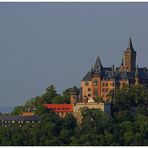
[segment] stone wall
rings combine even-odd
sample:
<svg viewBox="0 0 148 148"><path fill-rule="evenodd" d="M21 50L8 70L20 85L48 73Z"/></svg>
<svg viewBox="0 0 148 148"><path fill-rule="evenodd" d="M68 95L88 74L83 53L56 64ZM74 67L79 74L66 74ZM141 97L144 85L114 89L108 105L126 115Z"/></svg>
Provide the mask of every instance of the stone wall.
<svg viewBox="0 0 148 148"><path fill-rule="evenodd" d="M110 103L77 103L74 107L74 115L77 120L78 123L81 123L83 118L81 114L81 109L85 107L89 108L90 109L94 109L92 108L97 109L98 109L102 111L107 113L107 114L111 115L111 110Z"/></svg>

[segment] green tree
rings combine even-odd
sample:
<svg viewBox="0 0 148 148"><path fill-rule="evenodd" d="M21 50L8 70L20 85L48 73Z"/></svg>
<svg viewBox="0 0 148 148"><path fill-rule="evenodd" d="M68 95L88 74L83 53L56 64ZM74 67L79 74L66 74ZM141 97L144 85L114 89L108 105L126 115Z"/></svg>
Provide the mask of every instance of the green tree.
<svg viewBox="0 0 148 148"><path fill-rule="evenodd" d="M71 142L69 145L72 146L78 146L79 144L79 140L74 136L73 136L70 138Z"/></svg>
<svg viewBox="0 0 148 148"><path fill-rule="evenodd" d="M69 91L70 93L70 88L69 88L65 90L64 90L62 94L63 99L66 104L69 104L70 102L70 95Z"/></svg>
<svg viewBox="0 0 148 148"><path fill-rule="evenodd" d="M72 113L67 113L69 114L66 114L65 118L63 120L63 128L66 129L70 130L74 130L77 125L76 120Z"/></svg>
<svg viewBox="0 0 148 148"><path fill-rule="evenodd" d="M13 115L20 115L24 110L24 106L22 105L23 106L18 106L14 107L13 111L10 113Z"/></svg>
<svg viewBox="0 0 148 148"><path fill-rule="evenodd" d="M61 95L57 95L52 101L52 104L62 104L63 103L63 99Z"/></svg>
<svg viewBox="0 0 148 148"><path fill-rule="evenodd" d="M104 102L102 97L98 96L95 98L95 102L99 103L103 103Z"/></svg>
<svg viewBox="0 0 148 148"><path fill-rule="evenodd" d="M41 103L45 104L52 103L52 100L58 95L54 86L52 85L46 88L46 92L40 97L43 98L43 102Z"/></svg>

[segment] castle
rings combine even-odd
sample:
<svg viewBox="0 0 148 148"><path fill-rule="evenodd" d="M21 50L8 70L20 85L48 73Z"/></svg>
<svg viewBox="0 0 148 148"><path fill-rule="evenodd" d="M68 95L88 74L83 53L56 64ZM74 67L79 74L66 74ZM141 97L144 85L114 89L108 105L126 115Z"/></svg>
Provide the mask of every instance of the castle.
<svg viewBox="0 0 148 148"><path fill-rule="evenodd" d="M69 112L73 113L76 118L80 123L82 119L81 113L81 109L85 107L92 109L92 108L99 109L104 112L110 115L111 113L111 104L110 106L111 99L109 96L110 91L114 91L114 90L123 88L124 86L132 84L133 85L137 85L141 84L148 88L148 69L144 67L145 68L139 68L138 65L136 67L136 51L134 50L131 38L130 37L127 49L124 52L124 56L120 65L120 66L115 68L115 66L109 67L103 67L103 66L99 57L97 57L94 67L84 76L80 83L80 90L76 87L71 88L69 89L70 99L70 104L47 104L44 106L56 112L61 116L63 117ZM102 100L98 102L96 98L101 98Z"/></svg>
<svg viewBox="0 0 148 148"><path fill-rule="evenodd" d="M130 37L127 49L124 52L124 56L122 59L121 65L120 66L115 68L114 64L112 67L103 67L103 66L99 57L100 56L97 57L96 62L94 66L83 78L81 82L81 96L80 96L82 99L91 100L97 97L98 96L102 98L103 98L104 101L110 101L110 99L108 95L110 91L123 88L126 85L132 84L136 85L141 84L148 88L148 69L144 67L139 68L138 65L136 67L136 51L134 50L131 38Z"/></svg>
<svg viewBox="0 0 148 148"><path fill-rule="evenodd" d="M70 104L44 104L44 107L52 110L57 113L62 117L64 117L68 113L73 113L73 114L79 123L82 121L81 109L85 107L91 109L93 108L98 109L110 115L111 115L111 104L110 106L111 98L109 97L109 93L114 90L123 88L124 86L132 84L133 85L137 85L141 84L148 88L148 69L144 67L139 68L138 65L136 67L136 51L134 50L131 38L130 37L127 49L124 52L124 56L120 65L120 66L115 68L115 66L109 67L103 67L103 66L99 57L99 55L97 58L94 66L83 78L80 83L80 89L76 88L78 87L69 88L70 102ZM7 118L1 117L0 122L0 126L7 126L7 123L11 122L18 123L25 123L22 121L29 122L40 122L40 121L39 117L35 117L33 113L31 112L24 112L21 118L19 117L13 117ZM102 98L102 100L98 102L96 98ZM34 118L30 118L31 115ZM16 122L12 121L15 119Z"/></svg>

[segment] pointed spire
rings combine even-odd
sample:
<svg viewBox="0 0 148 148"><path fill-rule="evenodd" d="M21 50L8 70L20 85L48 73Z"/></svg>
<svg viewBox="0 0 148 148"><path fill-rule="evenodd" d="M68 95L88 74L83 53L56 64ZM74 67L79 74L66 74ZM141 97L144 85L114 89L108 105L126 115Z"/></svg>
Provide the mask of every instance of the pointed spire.
<svg viewBox="0 0 148 148"><path fill-rule="evenodd" d="M112 78L116 77L115 76L115 67L116 66L112 65Z"/></svg>
<svg viewBox="0 0 148 148"><path fill-rule="evenodd" d="M128 79L127 72L125 70L123 74L124 75L124 79L127 80Z"/></svg>
<svg viewBox="0 0 148 148"><path fill-rule="evenodd" d="M131 37L130 38L128 44L128 48L127 49L135 50L133 48Z"/></svg>
<svg viewBox="0 0 148 148"><path fill-rule="evenodd" d="M93 67L91 67L91 73L93 73Z"/></svg>
<svg viewBox="0 0 148 148"><path fill-rule="evenodd" d="M96 62L94 66L94 72L99 73L101 72L102 68L102 66L101 61L99 56L97 56Z"/></svg>
<svg viewBox="0 0 148 148"><path fill-rule="evenodd" d="M124 58L122 54L122 60L121 65L124 65Z"/></svg>
<svg viewBox="0 0 148 148"><path fill-rule="evenodd" d="M138 64L135 71L135 77L137 77L138 79L139 75L139 71Z"/></svg>

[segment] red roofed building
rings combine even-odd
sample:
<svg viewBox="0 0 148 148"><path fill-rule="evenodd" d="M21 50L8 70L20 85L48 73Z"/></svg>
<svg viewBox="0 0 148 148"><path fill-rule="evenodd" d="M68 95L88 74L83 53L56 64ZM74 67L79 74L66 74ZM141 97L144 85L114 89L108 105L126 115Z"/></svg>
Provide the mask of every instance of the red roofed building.
<svg viewBox="0 0 148 148"><path fill-rule="evenodd" d="M74 112L73 104L44 104L44 107L52 110L57 113L62 117L65 117L66 113L68 113L72 112L70 113Z"/></svg>
<svg viewBox="0 0 148 148"><path fill-rule="evenodd" d="M92 98L88 100L87 101L84 97L82 100L79 100L79 90L75 87L69 89L70 99L71 104L44 104L44 107L48 109L50 109L57 113L60 117L64 118L67 113L73 113L74 116L78 122L79 123L81 123L82 119L83 118L81 113L81 109L85 107L86 108L93 109L91 108L102 110L100 111L105 112L110 115L111 111L110 103L108 102L104 103L100 103L94 102L96 101Z"/></svg>

